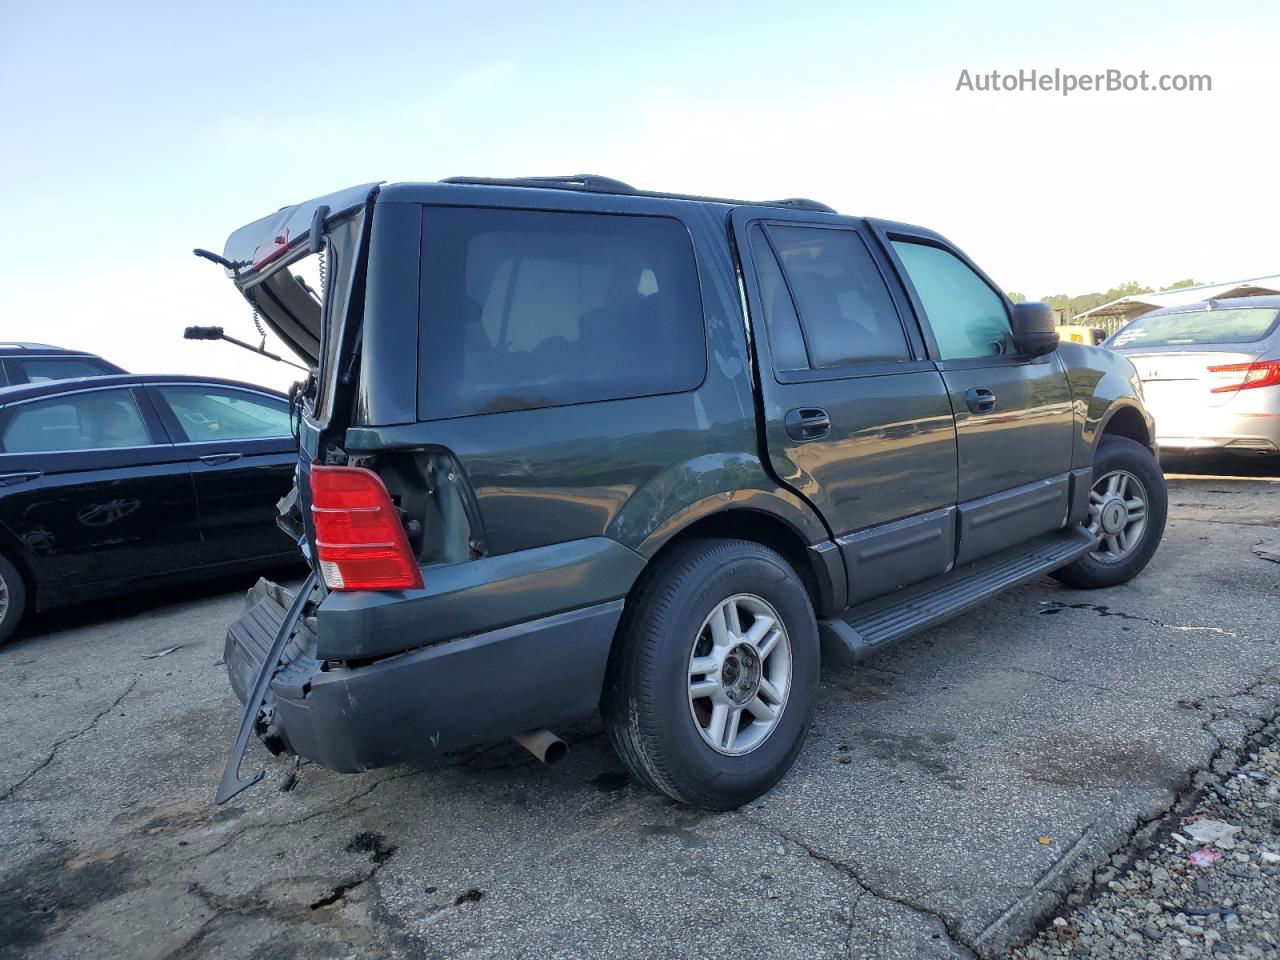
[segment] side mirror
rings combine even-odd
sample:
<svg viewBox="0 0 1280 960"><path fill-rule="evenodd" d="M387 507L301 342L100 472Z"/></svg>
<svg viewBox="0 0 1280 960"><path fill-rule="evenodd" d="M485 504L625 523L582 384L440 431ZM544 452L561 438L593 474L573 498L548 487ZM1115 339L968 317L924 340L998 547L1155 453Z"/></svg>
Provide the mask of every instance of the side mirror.
<svg viewBox="0 0 1280 960"><path fill-rule="evenodd" d="M1013 304L1011 321L1013 342L1017 353L1024 356L1037 357L1051 352L1057 348L1060 336L1055 328L1055 316L1053 308L1045 302L1025 302Z"/></svg>

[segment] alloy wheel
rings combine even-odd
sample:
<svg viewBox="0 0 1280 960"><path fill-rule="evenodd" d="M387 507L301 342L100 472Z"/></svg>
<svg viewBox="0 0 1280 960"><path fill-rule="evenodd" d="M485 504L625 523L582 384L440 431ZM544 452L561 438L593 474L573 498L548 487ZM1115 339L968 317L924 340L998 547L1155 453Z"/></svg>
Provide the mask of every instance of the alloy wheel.
<svg viewBox="0 0 1280 960"><path fill-rule="evenodd" d="M766 600L751 594L738 594L721 601L707 616L694 639L689 662L688 701L693 721L704 741L719 753L732 756L747 754L759 747L779 725L790 692L792 663L790 639L780 615Z"/></svg>
<svg viewBox="0 0 1280 960"><path fill-rule="evenodd" d="M1088 530L1098 538L1097 548L1089 555L1096 560L1105 563L1119 563L1132 553L1141 541L1147 522L1148 496L1146 489L1137 476L1125 470L1116 470L1105 474L1096 480L1091 489Z"/></svg>

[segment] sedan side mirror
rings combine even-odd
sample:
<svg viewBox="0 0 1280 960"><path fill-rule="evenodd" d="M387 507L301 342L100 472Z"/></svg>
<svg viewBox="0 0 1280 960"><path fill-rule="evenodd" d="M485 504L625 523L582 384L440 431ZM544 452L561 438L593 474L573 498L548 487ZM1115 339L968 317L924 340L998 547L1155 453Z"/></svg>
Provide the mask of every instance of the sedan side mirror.
<svg viewBox="0 0 1280 960"><path fill-rule="evenodd" d="M1013 342L1018 355L1036 357L1049 353L1057 348L1060 336L1055 328L1055 316L1053 308L1046 302L1024 302L1013 304L1011 321Z"/></svg>

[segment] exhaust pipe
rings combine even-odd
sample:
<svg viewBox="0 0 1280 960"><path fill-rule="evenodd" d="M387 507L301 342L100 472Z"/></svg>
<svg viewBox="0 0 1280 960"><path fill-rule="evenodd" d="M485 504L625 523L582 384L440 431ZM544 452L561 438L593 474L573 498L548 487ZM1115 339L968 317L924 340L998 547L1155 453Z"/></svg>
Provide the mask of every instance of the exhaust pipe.
<svg viewBox="0 0 1280 960"><path fill-rule="evenodd" d="M565 759L568 753L568 745L548 729L537 729L513 735L513 739L538 759L549 766L555 766Z"/></svg>

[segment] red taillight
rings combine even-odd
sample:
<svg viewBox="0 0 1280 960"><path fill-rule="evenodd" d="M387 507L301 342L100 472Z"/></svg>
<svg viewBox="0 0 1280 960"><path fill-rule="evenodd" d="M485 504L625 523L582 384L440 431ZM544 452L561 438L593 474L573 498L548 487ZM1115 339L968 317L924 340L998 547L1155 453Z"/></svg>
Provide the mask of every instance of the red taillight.
<svg viewBox="0 0 1280 960"><path fill-rule="evenodd" d="M423 581L398 513L382 480L366 468L312 465L310 472L311 508L315 532L317 558L323 578L331 590L388 590L422 587Z"/></svg>
<svg viewBox="0 0 1280 960"><path fill-rule="evenodd" d="M259 245L255 250L251 269L257 270L282 256L287 250L289 239L288 229L285 229L271 239Z"/></svg>
<svg viewBox="0 0 1280 960"><path fill-rule="evenodd" d="M1223 393L1268 386L1280 385L1280 361L1262 361L1258 362L1215 366L1208 367L1208 372L1216 374L1244 374L1238 382L1212 388L1211 393Z"/></svg>

